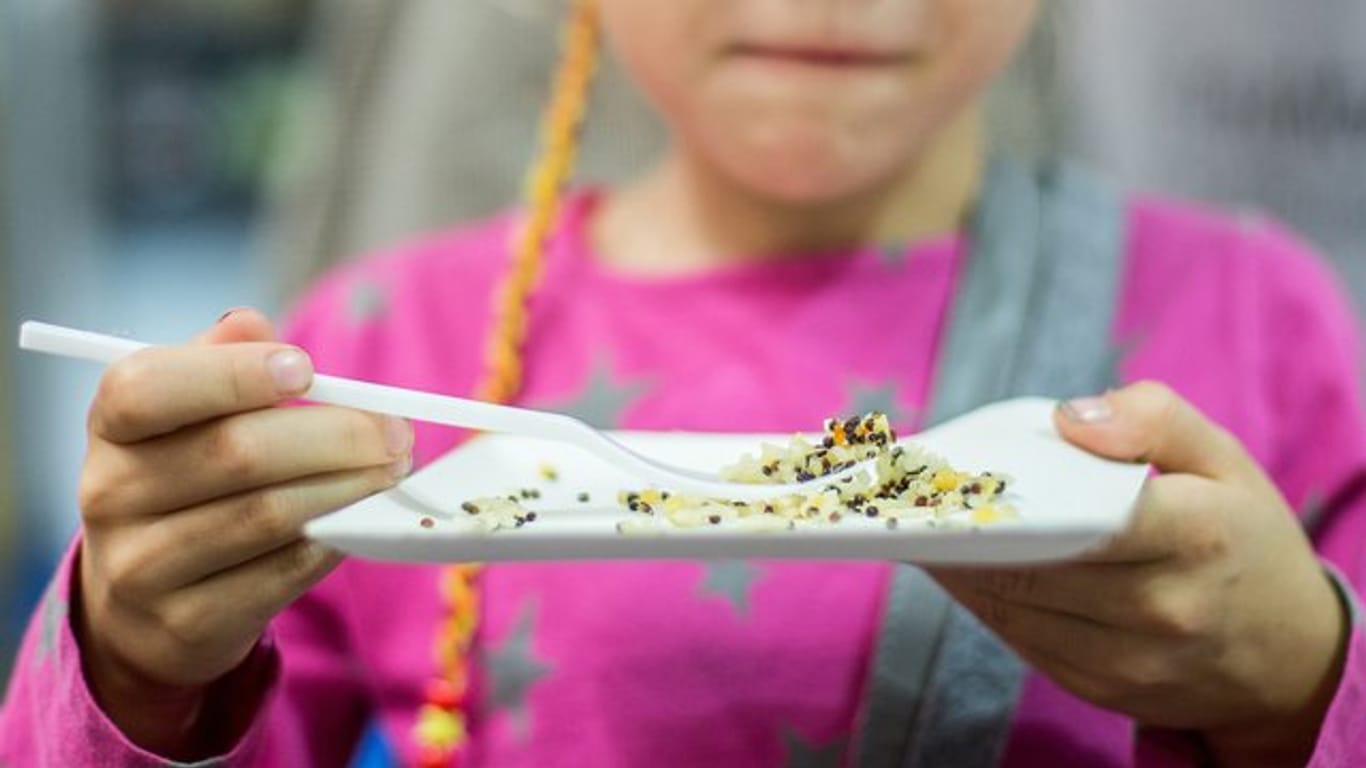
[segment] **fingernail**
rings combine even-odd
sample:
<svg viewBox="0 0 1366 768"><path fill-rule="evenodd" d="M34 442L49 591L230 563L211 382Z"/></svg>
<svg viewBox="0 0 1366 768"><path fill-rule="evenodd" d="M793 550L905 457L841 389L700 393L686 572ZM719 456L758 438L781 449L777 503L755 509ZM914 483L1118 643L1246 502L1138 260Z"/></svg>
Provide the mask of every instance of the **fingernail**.
<svg viewBox="0 0 1366 768"><path fill-rule="evenodd" d="M384 435L387 448L392 455L400 455L407 454L411 449L414 438L412 426L406 419L390 416L385 418L384 429Z"/></svg>
<svg viewBox="0 0 1366 768"><path fill-rule="evenodd" d="M1110 419L1113 413L1111 406L1105 397L1095 396L1091 397L1077 398L1061 403L1060 408L1065 416L1078 423L1091 424L1101 423Z"/></svg>
<svg viewBox="0 0 1366 768"><path fill-rule="evenodd" d="M219 316L220 317L216 320L216 324L220 324L232 316L247 309L247 307L236 307L229 309Z"/></svg>
<svg viewBox="0 0 1366 768"><path fill-rule="evenodd" d="M313 372L311 363L305 354L295 349L287 349L274 353L268 360L268 370L280 394L300 394L310 385Z"/></svg>
<svg viewBox="0 0 1366 768"><path fill-rule="evenodd" d="M400 480L406 477L411 472L412 466L412 460L411 455L405 455L391 465L391 477L395 480Z"/></svg>

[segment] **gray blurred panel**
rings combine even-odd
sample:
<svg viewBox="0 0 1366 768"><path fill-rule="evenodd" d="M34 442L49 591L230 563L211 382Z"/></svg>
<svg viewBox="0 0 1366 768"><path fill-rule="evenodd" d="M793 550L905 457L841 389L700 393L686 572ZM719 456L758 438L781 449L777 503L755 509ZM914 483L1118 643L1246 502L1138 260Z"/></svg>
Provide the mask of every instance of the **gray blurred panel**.
<svg viewBox="0 0 1366 768"><path fill-rule="evenodd" d="M94 51L98 4L85 0L12 0L0 5L4 37L0 45L0 75L9 106L4 133L5 148L4 195L8 212L4 234L10 270L5 286L10 304L3 325L3 355L14 355L15 321L20 318L43 317L75 324L97 325L106 296L101 289L98 257L101 244L97 214L98 169ZM27 357L14 359L19 510L27 546L37 549L57 547L72 531L75 519L75 481L83 448L84 406L94 379L94 371Z"/></svg>
<svg viewBox="0 0 1366 768"><path fill-rule="evenodd" d="M1358 0L1291 2L1284 0L1147 0L1143 3L1096 0L1070 3L1061 55L1068 80L1070 145L1085 158L1138 186L1273 213L1304 233L1332 257L1362 309L1366 301L1366 4Z"/></svg>

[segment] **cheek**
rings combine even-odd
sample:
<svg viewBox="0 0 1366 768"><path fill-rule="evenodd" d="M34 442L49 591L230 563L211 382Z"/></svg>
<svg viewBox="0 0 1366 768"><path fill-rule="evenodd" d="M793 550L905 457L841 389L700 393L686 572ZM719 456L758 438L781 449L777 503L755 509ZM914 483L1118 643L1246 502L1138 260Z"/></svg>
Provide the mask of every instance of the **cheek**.
<svg viewBox="0 0 1366 768"><path fill-rule="evenodd" d="M699 6L707 0L672 0L665 2L650 0L600 0L600 16L608 45L636 86L653 105L672 120L686 109L687 97L706 58L706 15Z"/></svg>

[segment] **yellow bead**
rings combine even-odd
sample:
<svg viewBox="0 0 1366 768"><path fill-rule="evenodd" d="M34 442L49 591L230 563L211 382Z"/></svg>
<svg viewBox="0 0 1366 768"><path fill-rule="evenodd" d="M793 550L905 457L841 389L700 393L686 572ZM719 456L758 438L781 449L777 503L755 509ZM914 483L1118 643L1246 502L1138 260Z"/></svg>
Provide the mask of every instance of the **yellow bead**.
<svg viewBox="0 0 1366 768"><path fill-rule="evenodd" d="M467 735L463 716L457 713L453 713L432 705L425 705L420 709L418 721L415 727L416 736L421 744L445 748L453 748L463 743Z"/></svg>

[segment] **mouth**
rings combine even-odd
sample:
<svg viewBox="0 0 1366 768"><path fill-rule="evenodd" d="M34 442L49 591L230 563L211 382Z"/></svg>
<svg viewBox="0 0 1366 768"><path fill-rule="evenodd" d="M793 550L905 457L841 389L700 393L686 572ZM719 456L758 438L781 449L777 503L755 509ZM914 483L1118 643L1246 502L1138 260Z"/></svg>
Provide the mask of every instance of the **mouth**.
<svg viewBox="0 0 1366 768"><path fill-rule="evenodd" d="M819 45L739 43L730 47L728 53L732 58L756 62L793 65L832 70L881 69L905 65L912 60L911 54L895 51L881 51L851 47L823 46Z"/></svg>

